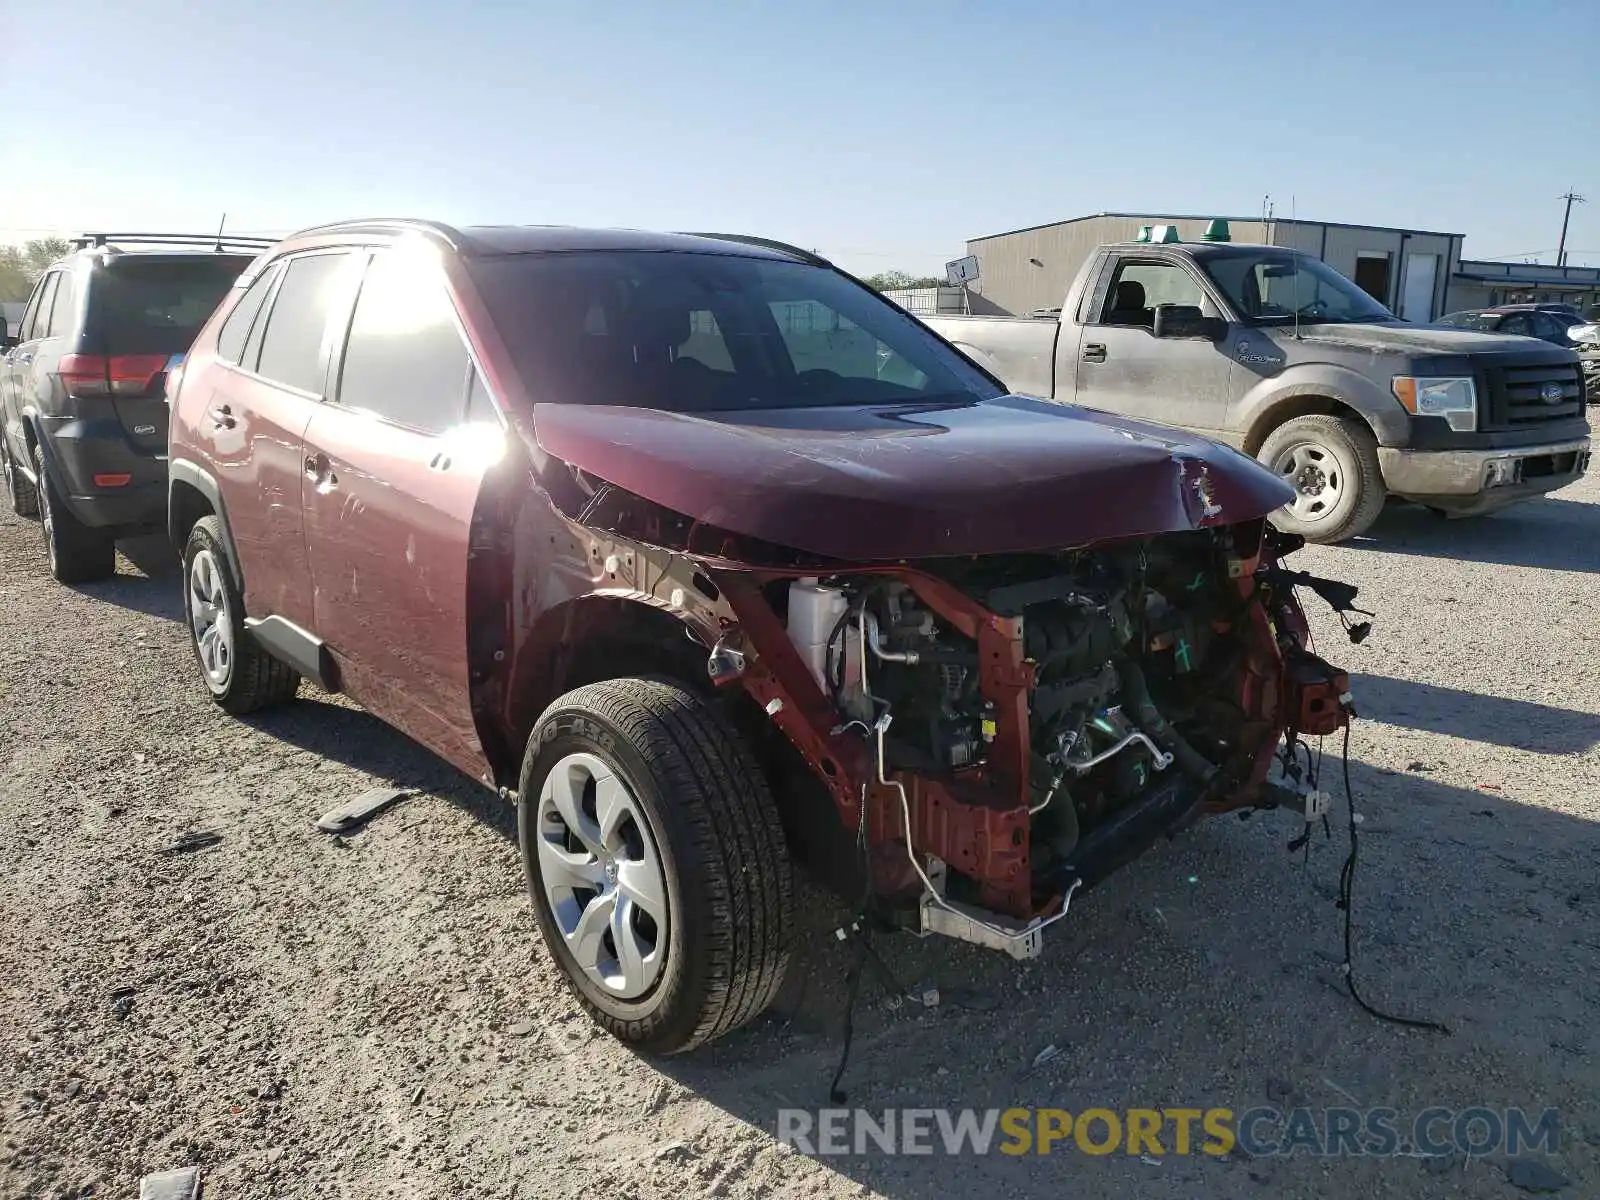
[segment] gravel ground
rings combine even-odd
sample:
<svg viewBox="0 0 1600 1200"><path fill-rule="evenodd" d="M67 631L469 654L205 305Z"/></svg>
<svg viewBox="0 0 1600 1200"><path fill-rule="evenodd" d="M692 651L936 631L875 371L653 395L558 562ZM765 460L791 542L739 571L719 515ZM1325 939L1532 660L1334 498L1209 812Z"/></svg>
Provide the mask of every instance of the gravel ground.
<svg viewBox="0 0 1600 1200"><path fill-rule="evenodd" d="M801 956L775 1012L689 1059L647 1062L594 1032L547 963L522 886L509 809L346 701L307 694L291 710L238 723L207 700L184 641L174 566L160 544L134 545L115 582L68 590L46 579L35 527L6 514L0 531L0 1196L133 1196L144 1173L197 1162L211 1197L815 1196L1402 1197L1517 1195L1503 1162L1239 1157L807 1157L774 1143L776 1109L823 1106L838 1051L844 959L829 935L842 910L808 894ZM1344 839L1315 840L1308 860L1285 849L1299 822L1284 815L1212 821L1155 850L1082 899L1048 937L1046 958L1027 966L958 944L891 937L880 945L900 980L937 980L944 1003L915 1010L864 992L847 1086L862 1107L1375 1105L1561 1109L1564 1195L1600 1196L1600 951L1594 885L1600 840L1599 477L1481 522L1445 523L1418 509L1393 509L1361 544L1302 553L1299 565L1354 580L1379 616L1370 642L1353 648L1316 614L1320 648L1358 674L1352 777L1365 819L1358 913L1358 973L1375 1003L1448 1022L1453 1037L1398 1028L1367 1017L1340 990L1336 884ZM352 793L388 781L417 793L348 840L315 833L312 819ZM222 840L189 853L163 854L179 836L204 829Z"/></svg>

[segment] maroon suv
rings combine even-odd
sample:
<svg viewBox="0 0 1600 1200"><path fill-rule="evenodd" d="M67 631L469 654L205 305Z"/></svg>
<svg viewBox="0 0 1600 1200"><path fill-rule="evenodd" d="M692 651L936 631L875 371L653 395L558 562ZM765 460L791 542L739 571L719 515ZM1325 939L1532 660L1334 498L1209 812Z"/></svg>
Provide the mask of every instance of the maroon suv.
<svg viewBox="0 0 1600 1200"><path fill-rule="evenodd" d="M894 921L1031 957L1077 891L1199 814L1300 799L1267 777L1283 739L1331 732L1346 721L1343 676L1303 650L1305 625L1267 515L1291 497L1289 488L1247 457L1184 433L1016 395L894 305L809 253L760 239L552 228L451 228L413 221L368 221L305 230L256 260L209 322L171 383L170 532L184 553L186 610L204 683L230 713L290 700L303 677L360 704L518 803L521 847L537 918L552 953L595 1018L618 1037L657 1051L687 1050L758 1014L775 995L788 957L793 856Z"/></svg>

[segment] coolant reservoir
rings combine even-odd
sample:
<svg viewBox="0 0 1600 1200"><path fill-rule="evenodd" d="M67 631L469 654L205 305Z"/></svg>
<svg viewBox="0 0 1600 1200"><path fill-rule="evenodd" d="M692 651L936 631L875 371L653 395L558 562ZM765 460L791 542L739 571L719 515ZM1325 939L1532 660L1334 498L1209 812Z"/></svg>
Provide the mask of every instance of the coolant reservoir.
<svg viewBox="0 0 1600 1200"><path fill-rule="evenodd" d="M822 586L814 576L793 581L789 586L787 632L825 693L829 691L826 680L828 640L849 605L841 589Z"/></svg>

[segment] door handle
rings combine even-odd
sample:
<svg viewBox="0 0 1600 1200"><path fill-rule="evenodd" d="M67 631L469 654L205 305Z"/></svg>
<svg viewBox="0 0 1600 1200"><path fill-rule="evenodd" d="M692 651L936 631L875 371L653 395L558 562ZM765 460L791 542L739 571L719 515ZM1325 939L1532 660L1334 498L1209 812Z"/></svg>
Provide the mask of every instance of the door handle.
<svg viewBox="0 0 1600 1200"><path fill-rule="evenodd" d="M208 414L212 419L214 429L231 429L236 426L237 420L232 414L231 405L224 404L208 410Z"/></svg>
<svg viewBox="0 0 1600 1200"><path fill-rule="evenodd" d="M1082 360L1088 362L1105 362L1107 356L1105 344L1091 343L1085 345L1082 352Z"/></svg>

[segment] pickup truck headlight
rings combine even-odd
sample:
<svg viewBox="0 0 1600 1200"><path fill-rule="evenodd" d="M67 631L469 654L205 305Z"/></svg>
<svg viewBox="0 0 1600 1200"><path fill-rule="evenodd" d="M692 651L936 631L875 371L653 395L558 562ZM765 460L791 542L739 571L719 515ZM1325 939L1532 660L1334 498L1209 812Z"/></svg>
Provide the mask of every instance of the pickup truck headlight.
<svg viewBox="0 0 1600 1200"><path fill-rule="evenodd" d="M1452 430L1460 432L1476 431L1477 403L1474 380L1469 377L1425 377L1395 376L1392 381L1392 391L1401 404L1414 416L1443 416Z"/></svg>

